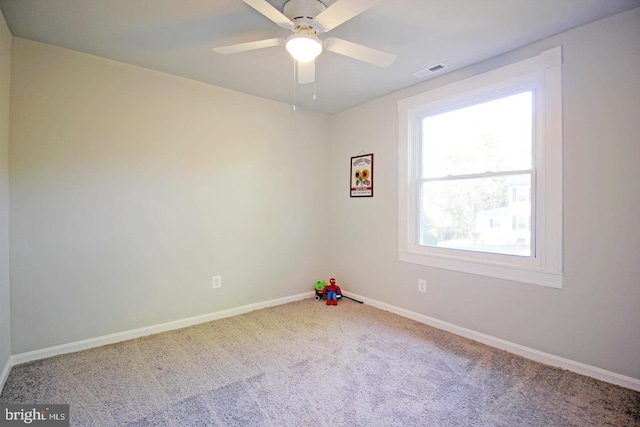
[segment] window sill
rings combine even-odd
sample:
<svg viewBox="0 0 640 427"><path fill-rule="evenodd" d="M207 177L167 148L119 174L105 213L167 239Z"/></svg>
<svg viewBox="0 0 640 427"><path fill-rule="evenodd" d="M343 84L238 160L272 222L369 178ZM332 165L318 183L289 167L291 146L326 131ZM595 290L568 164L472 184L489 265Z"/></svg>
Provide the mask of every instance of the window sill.
<svg viewBox="0 0 640 427"><path fill-rule="evenodd" d="M561 272L553 272L545 271L538 267L527 267L501 264L497 263L488 263L485 261L474 261L458 257L427 255L419 253L405 252L399 251L399 260L403 262L473 274L537 285L559 289L561 289L563 284L563 276Z"/></svg>

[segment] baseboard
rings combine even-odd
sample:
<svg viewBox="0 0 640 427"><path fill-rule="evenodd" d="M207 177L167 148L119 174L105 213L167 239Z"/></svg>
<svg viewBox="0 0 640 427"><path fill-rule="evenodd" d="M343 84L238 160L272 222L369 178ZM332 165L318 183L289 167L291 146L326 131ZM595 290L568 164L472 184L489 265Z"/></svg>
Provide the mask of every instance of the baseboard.
<svg viewBox="0 0 640 427"><path fill-rule="evenodd" d="M13 356L10 356L5 364L5 365L0 374L0 393L1 393L8 378L10 371L14 364L13 360Z"/></svg>
<svg viewBox="0 0 640 427"><path fill-rule="evenodd" d="M488 345L526 358L537 362L571 371L583 375L640 392L640 380L632 377L626 376L582 363L540 351L484 334L443 321L362 296L346 292L346 295L356 298L371 306L438 328Z"/></svg>
<svg viewBox="0 0 640 427"><path fill-rule="evenodd" d="M371 306L459 335L526 358L544 364L557 367L640 392L640 380L540 351L484 334L443 321L349 292L345 292L346 296L351 296ZM0 375L0 391L2 390L12 367L23 363L63 354L79 351L149 335L182 328L242 314L257 310L300 300L313 296L315 292L307 292L301 294L267 301L175 321L127 331L56 346L10 356Z"/></svg>
<svg viewBox="0 0 640 427"><path fill-rule="evenodd" d="M10 361L5 368L8 372L12 366L50 357L79 351L150 335L169 331L238 315L265 308L284 304L313 296L315 292L311 291L296 295L262 302L188 318L112 334L32 351L18 354L11 356Z"/></svg>

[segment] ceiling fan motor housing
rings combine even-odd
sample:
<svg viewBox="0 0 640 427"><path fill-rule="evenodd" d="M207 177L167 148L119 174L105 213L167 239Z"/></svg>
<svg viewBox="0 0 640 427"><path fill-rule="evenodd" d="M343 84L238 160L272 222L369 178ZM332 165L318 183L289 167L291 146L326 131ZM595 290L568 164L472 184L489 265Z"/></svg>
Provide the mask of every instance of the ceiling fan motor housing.
<svg viewBox="0 0 640 427"><path fill-rule="evenodd" d="M308 27L315 30L315 25L314 18L326 9L326 6L318 0L288 0L283 7L283 14L295 24L295 30L301 27Z"/></svg>

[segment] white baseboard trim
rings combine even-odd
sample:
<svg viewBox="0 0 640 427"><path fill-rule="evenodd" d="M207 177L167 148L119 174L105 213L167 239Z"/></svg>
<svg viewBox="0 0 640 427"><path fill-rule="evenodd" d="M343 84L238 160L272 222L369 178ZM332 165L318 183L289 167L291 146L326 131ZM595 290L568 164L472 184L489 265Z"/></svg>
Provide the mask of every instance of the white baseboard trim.
<svg viewBox="0 0 640 427"><path fill-rule="evenodd" d="M9 356L9 357L1 373L0 374L0 393L1 393L8 378L11 369L14 365L13 360L13 356Z"/></svg>
<svg viewBox="0 0 640 427"><path fill-rule="evenodd" d="M11 367L32 361L102 346L141 337L169 331L234 316L269 307L288 303L311 297L315 293L311 291L296 295L262 302L220 311L179 320L131 330L88 339L32 351L13 355L5 368L7 375Z"/></svg>
<svg viewBox="0 0 640 427"><path fill-rule="evenodd" d="M372 306L434 327L515 354L540 363L568 370L583 375L634 390L640 392L640 380L596 367L540 351L484 334L427 316L349 292L345 292L347 296L352 296Z"/></svg>
<svg viewBox="0 0 640 427"><path fill-rule="evenodd" d="M544 364L557 367L640 392L640 380L540 351L484 334L443 321L349 292L344 292L346 296L351 296L371 306L453 333L526 358ZM32 361L54 356L88 349L186 327L234 316L265 308L284 304L312 297L313 291L291 296L262 302L198 316L84 340L10 356L0 375L0 391L2 390L13 366Z"/></svg>

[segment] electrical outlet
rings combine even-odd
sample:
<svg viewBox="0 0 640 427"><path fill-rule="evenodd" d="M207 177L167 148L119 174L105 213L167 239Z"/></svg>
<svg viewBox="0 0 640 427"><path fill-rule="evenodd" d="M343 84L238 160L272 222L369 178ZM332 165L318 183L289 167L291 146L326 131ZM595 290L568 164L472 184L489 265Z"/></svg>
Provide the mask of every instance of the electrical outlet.
<svg viewBox="0 0 640 427"><path fill-rule="evenodd" d="M422 293L426 293L427 291L427 283L425 279L419 279L418 282L418 291Z"/></svg>
<svg viewBox="0 0 640 427"><path fill-rule="evenodd" d="M222 285L221 280L221 276L213 276L212 281L212 287L213 289L217 289L221 288Z"/></svg>

